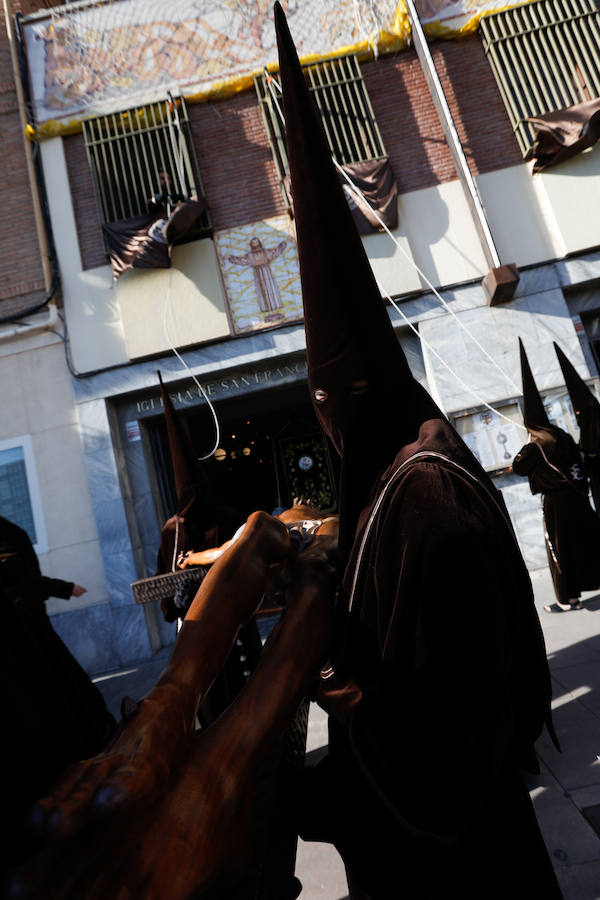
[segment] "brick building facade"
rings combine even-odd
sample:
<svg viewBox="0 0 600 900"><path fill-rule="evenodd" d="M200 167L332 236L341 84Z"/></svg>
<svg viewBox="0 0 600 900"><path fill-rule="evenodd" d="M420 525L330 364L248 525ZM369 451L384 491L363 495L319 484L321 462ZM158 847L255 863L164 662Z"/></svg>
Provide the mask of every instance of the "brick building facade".
<svg viewBox="0 0 600 900"><path fill-rule="evenodd" d="M200 380L212 400L222 425L221 448L226 463L207 463L221 490L239 493L242 468L258 492L244 498L272 508L300 483L294 453L322 458L333 494L335 461L319 445L306 396L306 366L302 322L292 318L238 329L220 241L239 231L239 247L252 233L267 234L271 244L285 243L293 266L292 230L269 136L254 87L224 98L187 103L192 143L211 220L211 232L173 249L173 269L131 271L114 283L103 243L93 172L82 132L54 135L28 145L40 163L48 199L48 219L60 274L62 311L54 328L62 336L40 330L37 342L14 335L0 342L0 373L6 386L19 378L36 380L36 390L15 401L12 423L0 435L2 439L32 441L40 482L39 506L47 524L43 560L58 576L69 574L90 589L76 609L57 600L50 608L55 626L89 670L101 671L148 657L174 635L158 610L134 606L129 583L153 573L161 522L173 510L156 371L160 369L193 439L208 450L214 433L206 405L191 376ZM479 34L430 44L433 59L502 263L517 263L520 282L510 302L490 308L480 282L490 268L421 66L413 48L362 61L359 66L398 186L398 223L395 246L383 234L367 235L363 242L380 282L399 305L390 315L414 370L456 426L485 455L486 466L503 491L529 568L545 566L539 504L501 458L484 421L487 404L505 416L513 444L521 438L520 381L516 337L523 336L548 403L572 430L575 427L551 344L557 339L587 379L596 378L594 340L600 338L600 150L598 147L545 175L531 177L531 163L525 162ZM8 287L0 287L0 312L39 303L47 289L10 60L4 40L0 88L6 85L2 153L10 160L10 183L3 182L2 236ZM58 451L58 436L70 441L66 456ZM136 100L125 96L114 109L128 109ZM17 400L30 410L28 420L19 417ZM244 290L253 291L248 271Z"/></svg>

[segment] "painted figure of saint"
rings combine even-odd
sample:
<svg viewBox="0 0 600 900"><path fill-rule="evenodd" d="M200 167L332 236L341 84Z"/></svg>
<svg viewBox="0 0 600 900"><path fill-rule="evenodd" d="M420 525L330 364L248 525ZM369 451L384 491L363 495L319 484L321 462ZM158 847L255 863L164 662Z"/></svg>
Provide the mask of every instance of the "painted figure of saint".
<svg viewBox="0 0 600 900"><path fill-rule="evenodd" d="M229 256L227 261L236 265L252 267L255 287L261 312L269 312L281 309L282 304L278 288L271 269L270 263L281 255L288 243L285 239L272 249L266 249L259 238L253 237L249 244L249 252L242 257Z"/></svg>

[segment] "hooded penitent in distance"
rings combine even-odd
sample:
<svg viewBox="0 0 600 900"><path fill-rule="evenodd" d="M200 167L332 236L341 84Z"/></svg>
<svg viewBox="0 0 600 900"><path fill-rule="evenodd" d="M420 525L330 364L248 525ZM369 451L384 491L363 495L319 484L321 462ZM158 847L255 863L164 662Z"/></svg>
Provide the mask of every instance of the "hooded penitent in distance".
<svg viewBox="0 0 600 900"><path fill-rule="evenodd" d="M596 511L600 510L600 402L559 346L554 342L555 350L560 364L580 431L579 442L580 448L584 454L586 467Z"/></svg>
<svg viewBox="0 0 600 900"><path fill-rule="evenodd" d="M565 605L575 605L582 591L600 586L600 561L597 551L600 541L600 520L591 508L588 498L588 488L581 454L570 434L550 422L533 376L522 340L519 341L523 387L523 418L530 435L530 442L523 447L513 461L514 473L529 477L531 493L542 493L545 540L549 565L558 602Z"/></svg>
<svg viewBox="0 0 600 900"><path fill-rule="evenodd" d="M332 663L320 687L321 702L330 713L330 753L316 770L309 771L301 793L301 834L307 839L333 841L344 858L351 883L371 898L463 896L507 897L515 880L501 853L507 834L520 833L513 870L523 869L522 881L548 898L560 897L517 765L535 765L534 743L549 712L550 687L542 637L533 605L531 586L500 494L430 397L414 379L392 327L348 207L282 11L278 3L275 10L286 135L302 283L310 392L316 415L341 456L340 512L343 571Z"/></svg>
<svg viewBox="0 0 600 900"><path fill-rule="evenodd" d="M202 462L196 455L158 372L177 498L177 511L163 526L157 562L158 574L175 568L178 554L183 551L195 551L217 546L230 538L242 522L242 514L232 508L221 504L215 498ZM224 711L247 681L247 670L253 671L260 655L261 644L255 620L251 619L240 631L237 643L203 703L199 713L203 726L208 725ZM184 616L194 595L184 593L173 598L161 599L161 605L165 620L170 623ZM179 605L180 595L185 606Z"/></svg>
<svg viewBox="0 0 600 900"><path fill-rule="evenodd" d="M157 574L169 572L174 568L179 554L183 551L203 549L218 546L230 537L241 523L243 517L234 510L216 502L204 465L197 457L163 383L161 374L158 372L176 495L176 512L163 526L157 560ZM182 613L181 609L177 609L168 601L163 601L163 614L167 621L173 621Z"/></svg>

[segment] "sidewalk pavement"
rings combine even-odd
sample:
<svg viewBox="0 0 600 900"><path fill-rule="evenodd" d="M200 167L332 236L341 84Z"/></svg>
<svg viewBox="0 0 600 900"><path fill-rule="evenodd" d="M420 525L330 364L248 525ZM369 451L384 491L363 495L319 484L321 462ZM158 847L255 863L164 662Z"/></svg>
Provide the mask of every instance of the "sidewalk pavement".
<svg viewBox="0 0 600 900"><path fill-rule="evenodd" d="M539 823L564 896L564 900L600 900L600 593L583 594L584 610L557 614L546 613L542 606L555 600L548 569L532 572L536 604L544 633L553 685L553 717L562 752L558 753L545 731L538 743L541 773L530 780L530 788ZM296 873L303 885L301 900L348 900L344 868L336 851L328 844L299 842ZM170 650L164 650L148 663L94 678L113 714L118 718L121 698L126 695L138 700L149 691L166 663ZM313 762L327 742L326 715L313 703L310 716L307 750ZM506 835L506 862L510 865L511 835Z"/></svg>

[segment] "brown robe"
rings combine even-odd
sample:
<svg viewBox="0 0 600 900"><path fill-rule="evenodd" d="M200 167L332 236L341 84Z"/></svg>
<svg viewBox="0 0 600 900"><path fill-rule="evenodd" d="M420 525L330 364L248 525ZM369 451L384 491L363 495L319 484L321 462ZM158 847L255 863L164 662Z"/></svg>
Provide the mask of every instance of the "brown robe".
<svg viewBox="0 0 600 900"><path fill-rule="evenodd" d="M561 897L520 770L536 771L534 742L549 719L550 685L543 639L534 606L531 585L501 497L450 426L440 419L423 424L416 442L403 448L375 486L371 501L362 513L344 582L344 603L353 603L335 662L336 678L356 684L362 699L350 712L330 694L327 680L322 682L321 694L330 718L330 754L309 779L302 798L304 816L301 837L333 841L344 859L352 882L372 898L503 897ZM510 865L506 865L507 840L510 845ZM365 540L359 571L355 566ZM377 508L370 531L366 525Z"/></svg>
<svg viewBox="0 0 600 900"><path fill-rule="evenodd" d="M0 856L4 865L12 865L26 858L33 849L26 827L26 819L31 803L46 793L54 782L70 764L100 752L113 733L116 723L106 706L102 695L53 629L45 609L45 600L50 596L68 597L72 593L73 583L42 576L34 549L26 532L0 516L0 606L3 632L3 651L0 655L0 679L2 686L2 709L5 726L0 759L1 785L5 820L9 827L3 839Z"/></svg>
<svg viewBox="0 0 600 900"><path fill-rule="evenodd" d="M554 425L532 431L533 441L525 445L513 461L513 469L516 474L528 477L532 494L541 493L548 561L557 599L564 604L580 596L581 591L600 588L600 518L591 507L588 497L588 488L581 454L570 435Z"/></svg>

